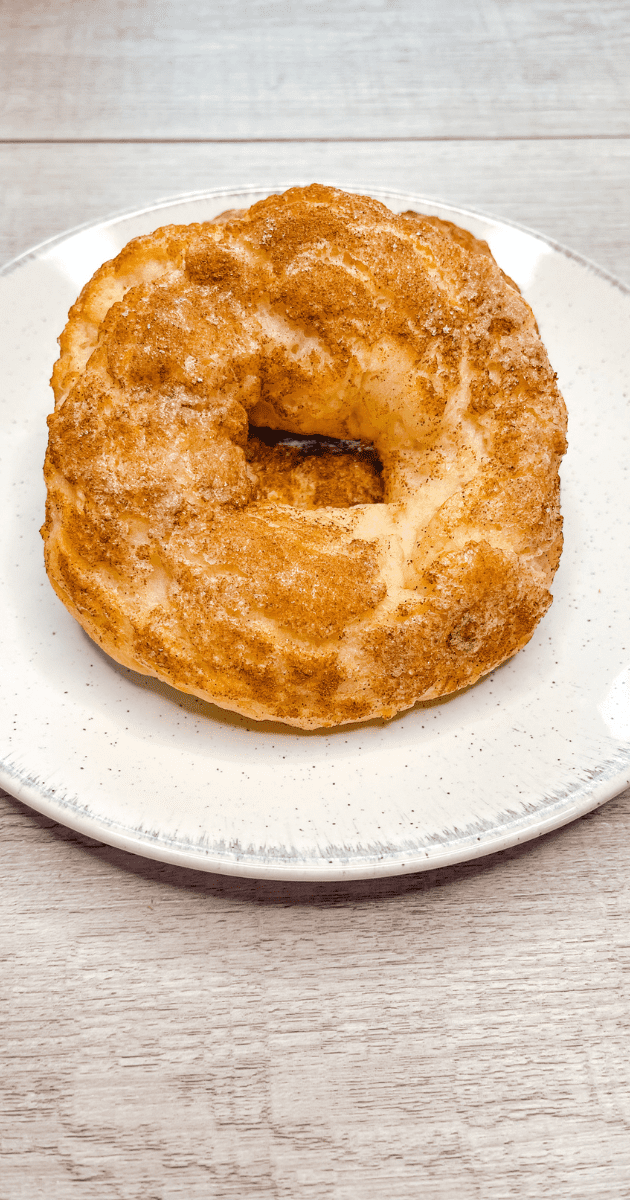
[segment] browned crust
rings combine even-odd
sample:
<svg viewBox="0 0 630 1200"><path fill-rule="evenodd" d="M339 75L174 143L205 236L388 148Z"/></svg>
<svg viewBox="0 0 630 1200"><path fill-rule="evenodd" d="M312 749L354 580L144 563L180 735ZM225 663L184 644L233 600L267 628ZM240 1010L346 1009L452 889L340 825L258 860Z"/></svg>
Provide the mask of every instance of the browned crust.
<svg viewBox="0 0 630 1200"><path fill-rule="evenodd" d="M119 662L247 716L312 728L387 716L472 683L526 643L547 607L562 544L557 471L565 445L566 412L530 309L481 241L450 223L412 213L396 216L375 200L315 185L285 193L210 223L166 228L134 241L95 274L71 310L52 379L55 396L45 468L48 495L44 537L47 570L57 593L89 634ZM247 441L248 423L374 442L383 465L382 477L348 459L315 466Z"/></svg>

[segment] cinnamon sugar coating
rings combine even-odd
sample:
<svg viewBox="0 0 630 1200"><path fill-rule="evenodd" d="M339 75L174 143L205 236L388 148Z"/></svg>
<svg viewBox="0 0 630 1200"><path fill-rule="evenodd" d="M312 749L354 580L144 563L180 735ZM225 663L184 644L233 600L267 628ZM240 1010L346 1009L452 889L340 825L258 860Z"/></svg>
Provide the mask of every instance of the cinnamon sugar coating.
<svg viewBox="0 0 630 1200"><path fill-rule="evenodd" d="M52 379L55 396L45 468L48 493L44 537L47 572L58 595L92 638L120 663L246 716L314 728L386 716L469 685L525 645L551 601L549 589L562 548L558 468L565 446L566 413L531 310L482 242L447 222L411 212L396 216L376 200L317 185L294 189L208 223L167 227L135 240L96 272L69 313ZM269 446L247 432L250 426L358 440L376 454L306 457L297 449Z"/></svg>

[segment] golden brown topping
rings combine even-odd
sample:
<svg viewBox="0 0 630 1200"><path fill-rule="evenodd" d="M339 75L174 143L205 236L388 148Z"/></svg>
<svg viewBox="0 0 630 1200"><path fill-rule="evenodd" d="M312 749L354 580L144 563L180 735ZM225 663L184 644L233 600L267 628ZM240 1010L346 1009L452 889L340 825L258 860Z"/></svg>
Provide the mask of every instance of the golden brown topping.
<svg viewBox="0 0 630 1200"><path fill-rule="evenodd" d="M91 636L121 662L255 718L272 717L307 728L384 716L473 682L525 643L551 600L548 589L562 547L557 468L565 443L565 411L530 308L495 263L486 244L451 223L410 212L397 216L376 200L313 184L196 226L166 228L136 240L97 272L71 311L52 379L56 397L45 470L47 484L46 563L54 588ZM279 443L272 430L346 441L313 445Z"/></svg>

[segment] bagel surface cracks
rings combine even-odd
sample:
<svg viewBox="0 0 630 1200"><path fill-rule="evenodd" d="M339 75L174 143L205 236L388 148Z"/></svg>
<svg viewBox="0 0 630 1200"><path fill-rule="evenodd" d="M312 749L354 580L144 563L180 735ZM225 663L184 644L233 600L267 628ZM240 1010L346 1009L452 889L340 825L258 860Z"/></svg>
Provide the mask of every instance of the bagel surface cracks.
<svg viewBox="0 0 630 1200"><path fill-rule="evenodd" d="M55 397L45 469L48 494L44 535L47 570L56 592L91 637L120 663L248 716L311 728L386 716L471 684L525 644L552 600L549 591L562 546L557 467L565 447L566 413L531 310L482 242L448 222L410 212L396 216L376 200L313 184L202 224L167 227L135 240L96 273L70 311L52 381ZM348 454L315 460L247 438L250 425L373 445L379 468Z"/></svg>

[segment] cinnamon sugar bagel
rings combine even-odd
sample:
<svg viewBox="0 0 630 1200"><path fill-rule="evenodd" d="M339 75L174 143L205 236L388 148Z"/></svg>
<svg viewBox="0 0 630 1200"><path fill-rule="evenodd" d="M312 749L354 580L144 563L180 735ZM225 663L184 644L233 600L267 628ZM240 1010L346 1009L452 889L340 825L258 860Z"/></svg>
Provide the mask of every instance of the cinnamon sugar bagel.
<svg viewBox="0 0 630 1200"><path fill-rule="evenodd" d="M44 534L47 571L57 594L91 637L119 663L247 716L311 728L384 717L473 683L526 644L552 600L549 590L562 546L558 467L565 445L565 409L531 310L482 242L448 222L410 212L396 216L375 199L316 185L287 191L207 223L167 227L135 240L93 276L70 311L52 381L55 397L45 469L48 497ZM272 430L319 437L316 455L300 444L275 444Z"/></svg>

